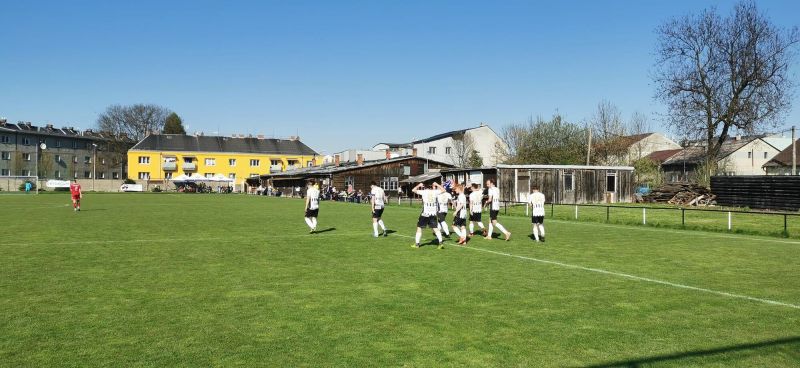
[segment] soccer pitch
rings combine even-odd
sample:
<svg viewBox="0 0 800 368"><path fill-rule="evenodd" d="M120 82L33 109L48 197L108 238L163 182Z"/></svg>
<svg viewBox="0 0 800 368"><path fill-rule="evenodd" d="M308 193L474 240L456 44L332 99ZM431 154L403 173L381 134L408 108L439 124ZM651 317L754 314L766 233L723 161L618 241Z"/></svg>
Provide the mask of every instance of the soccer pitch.
<svg viewBox="0 0 800 368"><path fill-rule="evenodd" d="M529 218L504 216L499 219L513 234L511 241L474 239L464 248L447 241L442 251L433 246L411 249L419 209L390 205L383 217L392 234L387 238L373 238L368 205L322 202L317 234L309 234L303 219L302 200L233 195L86 194L82 213L73 213L67 194L0 197L0 366L431 366L658 366L799 366L800 362L800 242L784 239L594 223L546 220L547 242L536 244L529 239ZM426 229L423 242L434 239Z"/></svg>

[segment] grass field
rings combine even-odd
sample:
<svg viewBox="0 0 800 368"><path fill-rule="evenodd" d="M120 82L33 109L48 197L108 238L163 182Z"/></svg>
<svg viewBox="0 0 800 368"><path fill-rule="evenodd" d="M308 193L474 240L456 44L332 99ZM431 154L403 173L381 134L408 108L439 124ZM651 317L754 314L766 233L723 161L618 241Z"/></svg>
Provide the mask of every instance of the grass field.
<svg viewBox="0 0 800 368"><path fill-rule="evenodd" d="M546 220L548 243L536 244L529 239L529 219L517 215L500 218L514 234L511 241L474 239L468 247L456 247L451 240L442 251L434 247L410 248L418 209L395 206L387 208L384 219L393 232L388 238L372 239L368 208L363 205L322 202L319 234L308 234L302 218L302 202L292 199L229 195L126 194L86 194L83 212L75 214L68 205L68 195L52 194L35 196L0 196L0 366L437 366L623 366L797 367L800 361L800 244L797 240L599 223Z"/></svg>

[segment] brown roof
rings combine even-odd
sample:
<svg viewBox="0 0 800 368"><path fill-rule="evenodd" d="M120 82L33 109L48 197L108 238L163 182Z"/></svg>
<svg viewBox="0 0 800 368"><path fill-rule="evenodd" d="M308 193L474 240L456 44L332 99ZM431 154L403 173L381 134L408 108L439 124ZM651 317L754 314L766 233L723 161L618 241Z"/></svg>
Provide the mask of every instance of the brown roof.
<svg viewBox="0 0 800 368"><path fill-rule="evenodd" d="M790 144L789 146L779 153L763 166L791 166L792 162L792 145ZM798 152L800 150L800 138L796 142Z"/></svg>
<svg viewBox="0 0 800 368"><path fill-rule="evenodd" d="M625 147L629 147L638 142L648 137L649 136L655 134L651 132L649 133L645 133L626 136L620 137L621 139L620 143L624 145Z"/></svg>
<svg viewBox="0 0 800 368"><path fill-rule="evenodd" d="M682 149L670 149L672 150L667 150L655 151L649 154L647 158L659 163L663 162L670 158L676 154L682 151Z"/></svg>

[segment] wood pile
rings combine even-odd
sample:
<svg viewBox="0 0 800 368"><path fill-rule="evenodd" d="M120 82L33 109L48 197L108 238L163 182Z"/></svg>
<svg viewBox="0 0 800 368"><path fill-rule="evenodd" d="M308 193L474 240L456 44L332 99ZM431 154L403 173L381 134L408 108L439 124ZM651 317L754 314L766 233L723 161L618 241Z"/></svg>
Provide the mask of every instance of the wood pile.
<svg viewBox="0 0 800 368"><path fill-rule="evenodd" d="M649 193L643 196L643 201L653 203L666 203L683 206L701 206L716 205L716 196L706 188L695 184L685 183L666 183L659 187L654 189Z"/></svg>

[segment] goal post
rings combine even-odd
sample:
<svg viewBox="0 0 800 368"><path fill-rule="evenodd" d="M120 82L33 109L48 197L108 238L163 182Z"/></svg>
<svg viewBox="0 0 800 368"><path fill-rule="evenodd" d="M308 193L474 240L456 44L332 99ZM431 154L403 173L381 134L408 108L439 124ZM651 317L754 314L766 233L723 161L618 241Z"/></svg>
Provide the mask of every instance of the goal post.
<svg viewBox="0 0 800 368"><path fill-rule="evenodd" d="M0 176L0 194L38 194L39 188L41 182L37 176Z"/></svg>

